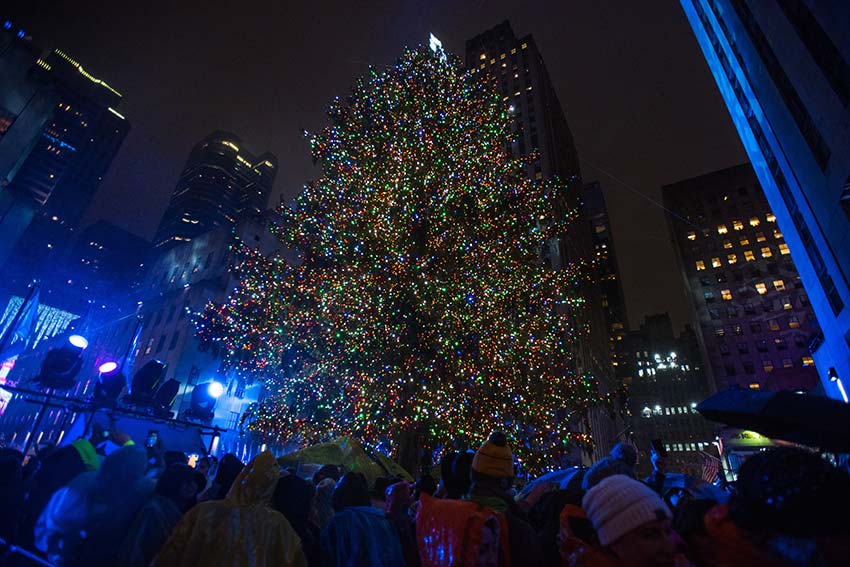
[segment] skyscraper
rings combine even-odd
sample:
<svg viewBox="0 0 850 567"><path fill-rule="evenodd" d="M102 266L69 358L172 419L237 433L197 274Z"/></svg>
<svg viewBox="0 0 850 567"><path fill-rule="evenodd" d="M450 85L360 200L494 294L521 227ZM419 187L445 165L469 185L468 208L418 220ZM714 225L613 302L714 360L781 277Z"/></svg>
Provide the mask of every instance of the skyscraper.
<svg viewBox="0 0 850 567"><path fill-rule="evenodd" d="M774 2L757 2L749 0L684 0L680 1L727 106L792 255L823 332L813 346L813 354L827 395L847 399L842 382L850 379L850 285L848 279L850 252L850 153L846 127L850 117L850 3L803 0L778 0Z"/></svg>
<svg viewBox="0 0 850 567"><path fill-rule="evenodd" d="M41 268L51 265L66 252L73 235L129 129L129 122L115 110L121 100L121 94L103 80L94 76L72 57L58 49L41 58L39 49L31 45L27 37L10 37L11 28L3 33L4 50L0 55L0 67L7 76L0 97L0 172L4 186L0 192L0 262L5 262L7 271L26 279L41 275Z"/></svg>
<svg viewBox="0 0 850 567"><path fill-rule="evenodd" d="M247 151L238 137L228 132L216 131L197 144L193 149L182 172L154 240L155 246L166 247L189 241L201 234L218 227L233 225L237 220L258 214L265 209L278 168L276 156L268 152L256 156Z"/></svg>
<svg viewBox="0 0 850 567"><path fill-rule="evenodd" d="M579 217L569 228L569 233L561 235L541 251L544 258L556 270L569 263L582 264L587 272L592 270L595 258L590 223L582 206L583 192L578 156L566 118L536 42L530 34L517 39L508 20L466 41L466 66L472 74L493 83L513 117L514 142L507 149L515 155L531 158L526 174L532 179L558 179L568 190L551 204L554 222L575 210ZM580 292L586 302L582 308L576 307L569 315L582 336L571 356L575 372L591 374L598 379L602 394L609 394L616 388L609 349L608 332L594 273L580 283ZM596 408L589 417L596 444L597 457L603 456L615 441L616 425Z"/></svg>
<svg viewBox="0 0 850 567"><path fill-rule="evenodd" d="M584 185L584 211L591 224L595 258L594 259L600 298L608 328L611 357L618 382L629 376L628 354L624 340L629 329L621 278L616 255L612 230L605 199L598 181L594 181Z"/></svg>
<svg viewBox="0 0 850 567"><path fill-rule="evenodd" d="M818 325L791 256L789 247L751 167L744 164L663 187L664 202L687 288L696 312L701 340L706 352L706 360L718 390L733 386L770 390L810 390L818 386L817 374L808 346L811 337L818 332Z"/></svg>

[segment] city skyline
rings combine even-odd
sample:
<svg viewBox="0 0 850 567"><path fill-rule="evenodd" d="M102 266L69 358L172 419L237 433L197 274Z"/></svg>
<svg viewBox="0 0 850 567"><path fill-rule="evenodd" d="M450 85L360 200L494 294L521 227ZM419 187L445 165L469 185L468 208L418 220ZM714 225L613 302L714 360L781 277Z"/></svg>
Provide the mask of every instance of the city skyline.
<svg viewBox="0 0 850 567"><path fill-rule="evenodd" d="M324 109L367 65L386 66L404 45L423 44L432 30L451 53L462 58L464 41L508 18L520 34L532 33L538 42L576 140L585 181L601 180L615 226L629 314L635 321L650 313L671 310L677 329L690 320L685 297L678 295L674 255L662 221L663 211L657 204L661 185L745 161L745 156L682 12L677 6L556 6L545 3L519 6L504 2L455 7L443 2L356 13L342 7L315 23L308 8L283 9L272 6L223 18L228 7L214 4L204 15L178 7L167 13L137 13L99 2L71 8L31 2L11 4L8 14L41 44L68 50L124 93L126 114L135 126L98 194L88 220L106 218L150 240L193 143L216 128L228 129L279 156L280 174L269 203L291 198L320 171L311 165L302 129L316 130L325 123ZM364 34L366 13L385 34ZM567 22L569 34L540 24L553 19ZM143 190L144 203L128 203L125 194ZM311 43L316 36L331 38L325 42Z"/></svg>

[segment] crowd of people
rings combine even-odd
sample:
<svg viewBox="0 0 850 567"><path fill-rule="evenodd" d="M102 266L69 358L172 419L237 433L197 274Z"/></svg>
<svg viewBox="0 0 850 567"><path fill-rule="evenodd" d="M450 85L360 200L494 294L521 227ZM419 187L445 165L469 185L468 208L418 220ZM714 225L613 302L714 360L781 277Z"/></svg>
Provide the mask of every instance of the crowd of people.
<svg viewBox="0 0 850 567"><path fill-rule="evenodd" d="M495 431L477 451L448 453L439 464L439 480L426 473L413 484L400 478L380 477L370 483L363 474L326 464L308 479L282 467L270 452L262 452L245 466L236 456L204 457L191 467L185 454L136 445L126 435L96 427L91 436L24 460L20 452L4 448L0 454L0 536L6 544L0 551L0 565L30 565L39 560L13 551L30 550L54 566L235 566L385 567L512 566L674 566L765 567L846 565L850 552L850 475L812 451L790 447L775 448L749 457L722 498L666 490L656 457L655 474L642 480L635 479L636 450L624 443L566 486L540 481L517 493L510 439Z"/></svg>

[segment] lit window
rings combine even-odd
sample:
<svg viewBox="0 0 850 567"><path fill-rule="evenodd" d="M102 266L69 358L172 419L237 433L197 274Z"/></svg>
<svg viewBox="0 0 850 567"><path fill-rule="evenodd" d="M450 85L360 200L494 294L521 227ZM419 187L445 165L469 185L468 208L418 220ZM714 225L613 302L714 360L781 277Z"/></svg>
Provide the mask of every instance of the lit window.
<svg viewBox="0 0 850 567"><path fill-rule="evenodd" d="M717 257L715 257L711 259L712 266L713 268L717 268L721 267L721 262L719 258Z"/></svg>
<svg viewBox="0 0 850 567"><path fill-rule="evenodd" d="M805 367L810 366L814 364L813 358L810 356L803 356L801 360L803 366Z"/></svg>
<svg viewBox="0 0 850 567"><path fill-rule="evenodd" d="M758 293L763 295L767 292L767 288L765 284L760 282L755 284L755 287Z"/></svg>
<svg viewBox="0 0 850 567"><path fill-rule="evenodd" d="M748 262L754 261L755 259L754 253L750 250L745 250L744 253L745 260Z"/></svg>
<svg viewBox="0 0 850 567"><path fill-rule="evenodd" d="M696 269L697 271L701 271L706 269L705 262L701 260L697 260L696 263Z"/></svg>
<svg viewBox="0 0 850 567"><path fill-rule="evenodd" d="M764 258L768 258L772 257L772 252L770 248L771 247L762 247L761 250L761 256Z"/></svg>
<svg viewBox="0 0 850 567"><path fill-rule="evenodd" d="M516 54L517 52L516 48L512 48L510 53L512 54Z"/></svg>
<svg viewBox="0 0 850 567"><path fill-rule="evenodd" d="M723 243L723 248L726 249L731 249L733 246L732 242L729 240L724 240Z"/></svg>
<svg viewBox="0 0 850 567"><path fill-rule="evenodd" d="M728 230L726 226L724 225L719 225L717 228L718 235L719 234L724 234L728 233Z"/></svg>
<svg viewBox="0 0 850 567"><path fill-rule="evenodd" d="M756 241L759 242L764 242L766 239L765 234L761 232L757 232L756 235Z"/></svg>
<svg viewBox="0 0 850 567"><path fill-rule="evenodd" d="M741 237L739 243L743 246L749 245L749 239L745 236L743 237Z"/></svg>
<svg viewBox="0 0 850 567"><path fill-rule="evenodd" d="M776 332L780 330L780 326L776 319L772 319L768 322L768 326L770 330Z"/></svg>
<svg viewBox="0 0 850 567"><path fill-rule="evenodd" d="M481 53L479 59L482 60L486 60L486 55L485 53Z"/></svg>
<svg viewBox="0 0 850 567"><path fill-rule="evenodd" d="M793 368L794 364L792 359L788 358L786 358L782 360L783 368Z"/></svg>
<svg viewBox="0 0 850 567"><path fill-rule="evenodd" d="M749 385L749 389L757 390L760 389L760 385L757 383L750 383Z"/></svg>
<svg viewBox="0 0 850 567"><path fill-rule="evenodd" d="M716 327L715 330L715 336L720 337L726 336L725 335L725 331L724 327L720 326L722 327Z"/></svg>
<svg viewBox="0 0 850 567"><path fill-rule="evenodd" d="M763 361L763 370L768 373L773 371L774 370L774 366L772 361L767 359Z"/></svg>
<svg viewBox="0 0 850 567"><path fill-rule="evenodd" d="M729 264L734 264L737 262L737 258L736 254L732 253L727 255L727 260Z"/></svg>
<svg viewBox="0 0 850 567"><path fill-rule="evenodd" d="M774 288L778 291L784 291L785 289L785 285L783 280L779 279L780 280L774 280L773 283Z"/></svg>
<svg viewBox="0 0 850 567"><path fill-rule="evenodd" d="M506 54L505 53L501 53L503 54L500 54L500 59L504 59L506 58Z"/></svg>
<svg viewBox="0 0 850 567"><path fill-rule="evenodd" d="M760 225L760 220L756 217L754 217L749 220L749 222L750 226L755 227Z"/></svg>
<svg viewBox="0 0 850 567"><path fill-rule="evenodd" d="M687 234L687 239L692 241L696 239L696 233L692 231Z"/></svg>
<svg viewBox="0 0 850 567"><path fill-rule="evenodd" d="M722 299L727 301L732 300L732 297L731 290L727 289L722 289L721 292Z"/></svg>
<svg viewBox="0 0 850 567"><path fill-rule="evenodd" d="M737 221L733 221L733 226L734 230L739 231L743 229L743 224L741 221L735 220Z"/></svg>
<svg viewBox="0 0 850 567"><path fill-rule="evenodd" d="M783 234L778 230L774 230L773 233L774 238L777 239L781 239L783 238Z"/></svg>
<svg viewBox="0 0 850 567"><path fill-rule="evenodd" d="M526 49L527 47L527 43L522 43L521 47L522 49Z"/></svg>
<svg viewBox="0 0 850 567"><path fill-rule="evenodd" d="M766 221L769 222L776 222L776 216L771 213L770 213L766 215Z"/></svg>
<svg viewBox="0 0 850 567"><path fill-rule="evenodd" d="M789 319L788 324L789 328L795 328L795 329L800 327L800 323L798 318L795 316L790 316Z"/></svg>
<svg viewBox="0 0 850 567"><path fill-rule="evenodd" d="M785 297L781 299L781 301L783 310L789 310L793 309L793 305L791 299L786 297Z"/></svg>
<svg viewBox="0 0 850 567"><path fill-rule="evenodd" d="M787 244L783 243L779 245L779 251L781 255L786 255L790 254L790 251Z"/></svg>

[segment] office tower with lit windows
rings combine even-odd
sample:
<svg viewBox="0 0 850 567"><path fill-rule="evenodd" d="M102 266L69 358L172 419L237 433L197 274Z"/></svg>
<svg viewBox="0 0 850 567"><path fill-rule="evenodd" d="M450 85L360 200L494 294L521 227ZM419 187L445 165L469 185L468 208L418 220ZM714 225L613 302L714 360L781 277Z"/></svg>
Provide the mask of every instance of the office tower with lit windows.
<svg viewBox="0 0 850 567"><path fill-rule="evenodd" d="M590 222L595 258L594 258L601 303L608 327L611 357L618 382L628 377L628 357L624 339L629 329L621 278L616 255L612 230L605 199L598 181L594 181L584 185L584 212Z"/></svg>
<svg viewBox="0 0 850 567"><path fill-rule="evenodd" d="M268 152L257 156L248 151L240 138L228 132L216 131L197 144L193 149L182 172L155 237L154 242L157 247L167 247L190 241L201 234L219 227L231 226L239 220L258 214L265 209L277 171L278 165L276 157Z"/></svg>
<svg viewBox="0 0 850 567"><path fill-rule="evenodd" d="M24 33L12 34L14 28L8 21L9 29L3 31L0 65L5 81L0 92L0 172L3 176L0 197L0 261L5 265L4 272L28 282L64 256L84 214L129 130L129 122L116 110L122 95L104 80L93 75L71 56L58 49L43 56Z"/></svg>
<svg viewBox="0 0 850 567"><path fill-rule="evenodd" d="M850 145L847 130L850 116L850 5L847 1L781 0L760 3L752 0L681 0L682 6L721 93L788 246L821 327L821 333L813 343L813 354L825 392L831 397L847 399L843 383L850 381L850 204Z"/></svg>
<svg viewBox="0 0 850 567"><path fill-rule="evenodd" d="M639 453L638 472L640 476L648 475L652 469L650 459L650 444L653 439L660 440L668 452L668 465L670 470L700 477L705 458L717 458L717 451L713 447L716 426L705 419L696 411L696 405L710 394L710 385L705 373L695 331L688 326L678 337L674 335L669 313L647 316L638 330L629 332L624 342L624 351L630 376L628 392L629 424L630 437Z"/></svg>
<svg viewBox="0 0 850 567"><path fill-rule="evenodd" d="M809 345L820 330L784 235L767 201L752 167L744 164L666 186L662 190L668 221L680 261L685 283L694 306L708 366L718 390L733 386L767 390L815 390L819 383Z"/></svg>
<svg viewBox="0 0 850 567"><path fill-rule="evenodd" d="M517 38L507 20L466 41L465 65L473 76L493 84L513 118L512 130L515 139L505 148L514 155L530 158L526 173L532 180L557 179L568 188L552 206L552 222L556 222L570 211L576 211L579 218L568 228L568 233L554 239L541 249L541 257L556 270L569 263L584 263L587 269L595 265L590 223L582 206L583 192L578 155L565 115L533 35ZM571 354L575 372L592 374L597 378L604 395L617 390L609 348L608 331L594 272L581 285L580 293L586 301L583 308L576 307L570 314L576 327L585 333ZM614 442L618 427L596 408L588 418L595 439L597 457L603 456Z"/></svg>

